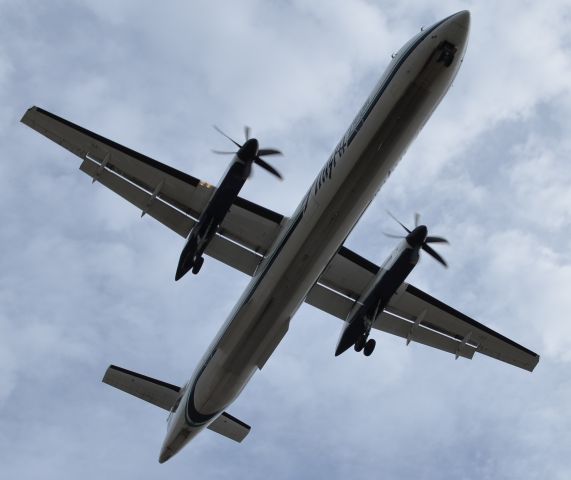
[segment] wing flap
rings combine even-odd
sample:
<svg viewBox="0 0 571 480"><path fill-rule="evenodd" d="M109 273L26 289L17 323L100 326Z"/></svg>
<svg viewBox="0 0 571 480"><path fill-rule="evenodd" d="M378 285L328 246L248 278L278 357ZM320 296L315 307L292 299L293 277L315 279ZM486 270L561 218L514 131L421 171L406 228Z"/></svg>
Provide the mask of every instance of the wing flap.
<svg viewBox="0 0 571 480"><path fill-rule="evenodd" d="M102 380L105 383L166 410L169 412L179 396L180 387L164 382L111 364L108 368Z"/></svg>
<svg viewBox="0 0 571 480"><path fill-rule="evenodd" d="M316 283L312 288L306 297L305 302L340 319L345 320L348 316L356 301L318 283Z"/></svg>
<svg viewBox="0 0 571 480"><path fill-rule="evenodd" d="M132 203L143 212L151 216L186 239L195 222L191 217L183 213L152 194L131 183L124 178L91 160L86 160L81 164L80 169L100 183ZM218 234L208 246L205 253L210 256L248 275L252 276L263 257Z"/></svg>
<svg viewBox="0 0 571 480"><path fill-rule="evenodd" d="M250 276L253 276L263 257L226 238L217 234L212 240L205 251L206 254Z"/></svg>
<svg viewBox="0 0 571 480"><path fill-rule="evenodd" d="M79 169L95 180L119 195L142 211L151 216L163 224L183 237L187 237L195 222L192 218L179 211L172 206L153 196L153 192L146 191L141 187L130 182L124 178L91 160L85 159Z"/></svg>
<svg viewBox="0 0 571 480"><path fill-rule="evenodd" d="M208 429L213 431L235 441L240 443L247 436L250 431L251 427L238 419L234 417L226 412L224 412L208 426Z"/></svg>
<svg viewBox="0 0 571 480"><path fill-rule="evenodd" d="M373 328L398 336L407 340L428 346L459 356L469 359L471 360L476 350L473 346L465 344L458 340L448 337L423 326L391 314L387 312L383 312L373 324Z"/></svg>

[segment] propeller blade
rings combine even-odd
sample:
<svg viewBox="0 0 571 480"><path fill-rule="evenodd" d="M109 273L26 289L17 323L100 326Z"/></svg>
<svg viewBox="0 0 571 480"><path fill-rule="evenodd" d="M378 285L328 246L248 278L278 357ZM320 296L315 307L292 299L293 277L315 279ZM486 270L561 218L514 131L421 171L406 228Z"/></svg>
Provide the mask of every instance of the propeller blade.
<svg viewBox="0 0 571 480"><path fill-rule="evenodd" d="M382 233L387 237L391 238L400 239L406 238L406 236L400 235L392 234L385 232Z"/></svg>
<svg viewBox="0 0 571 480"><path fill-rule="evenodd" d="M221 151L212 149L211 151L216 154L226 155L227 154L234 154L237 152L227 151Z"/></svg>
<svg viewBox="0 0 571 480"><path fill-rule="evenodd" d="M416 212L414 218L414 222L415 228L419 226L420 218L420 213Z"/></svg>
<svg viewBox="0 0 571 480"><path fill-rule="evenodd" d="M260 156L277 155L282 155L284 154L280 151L276 149L260 149L258 152L259 157Z"/></svg>
<svg viewBox="0 0 571 480"><path fill-rule="evenodd" d="M274 168L262 159L260 157L256 157L254 161L255 163L266 170L270 173L276 176L281 180L283 179L283 178L279 172Z"/></svg>
<svg viewBox="0 0 571 480"><path fill-rule="evenodd" d="M392 218L404 229L409 233L411 233L411 230L410 230L395 217L391 212L387 210L387 212L391 218Z"/></svg>
<svg viewBox="0 0 571 480"><path fill-rule="evenodd" d="M442 237L434 236L428 236L425 241L425 243L444 243L448 244L449 243L448 240Z"/></svg>
<svg viewBox="0 0 571 480"><path fill-rule="evenodd" d="M251 130L249 126L245 126L244 129L245 137L246 141L249 140L250 136L250 134Z"/></svg>
<svg viewBox="0 0 571 480"><path fill-rule="evenodd" d="M226 134L220 129L215 125L213 125L213 128L218 132L229 140L233 143L239 148L243 147Z"/></svg>
<svg viewBox="0 0 571 480"><path fill-rule="evenodd" d="M441 256L429 246L426 243L422 245L422 249L445 267L447 268L448 266L447 264Z"/></svg>

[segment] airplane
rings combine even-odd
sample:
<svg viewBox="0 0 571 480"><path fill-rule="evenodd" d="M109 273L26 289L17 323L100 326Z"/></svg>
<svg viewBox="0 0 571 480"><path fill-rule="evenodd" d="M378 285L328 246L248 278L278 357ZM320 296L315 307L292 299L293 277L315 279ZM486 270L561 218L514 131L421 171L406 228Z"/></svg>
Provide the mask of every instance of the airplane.
<svg viewBox="0 0 571 480"><path fill-rule="evenodd" d="M159 456L159 463L167 461L205 428L241 443L251 427L226 412L257 370L261 370L287 332L292 317L304 301L344 321L336 356L352 346L370 356L375 344L368 338L372 328L404 338L407 344L417 342L470 360L477 352L532 372L540 356L404 281L418 260L420 249L446 263L428 244L446 241L441 237L429 237L427 227L416 218L413 231L402 224L407 234L381 267L343 246L344 241L450 87L465 55L470 23L470 12L460 11L419 32L398 51L291 217L282 215L238 196L240 186L232 191L233 203L218 202L216 212L203 216L216 201L216 187L83 128L38 107L31 107L21 121L82 159L79 169L186 239L197 225L217 224L202 237L208 239L184 258L182 272L204 253L252 277L249 284L187 382L182 388L111 364L102 381L169 411L167 432ZM258 158L264 151L248 138L238 151L248 146L250 158ZM232 162L242 161L239 153Z"/></svg>

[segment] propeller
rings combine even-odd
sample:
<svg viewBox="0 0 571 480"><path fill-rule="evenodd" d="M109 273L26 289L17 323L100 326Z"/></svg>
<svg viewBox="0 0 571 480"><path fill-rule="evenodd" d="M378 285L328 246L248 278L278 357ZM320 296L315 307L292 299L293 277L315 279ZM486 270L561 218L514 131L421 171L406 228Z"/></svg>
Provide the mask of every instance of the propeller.
<svg viewBox="0 0 571 480"><path fill-rule="evenodd" d="M419 225L420 221L420 214L415 212L414 221L414 228L412 231L396 218L391 212L387 211L387 212L407 233L407 235L397 235L385 233L386 236L392 238L406 239L411 246L420 248L431 256L445 267L448 266L444 259L431 247L427 244L434 243L449 243L445 238L437 236L427 236L428 230L425 225Z"/></svg>
<svg viewBox="0 0 571 480"><path fill-rule="evenodd" d="M282 152L276 149L268 148L259 148L258 140L254 138L250 138L251 131L250 127L246 126L244 128L245 142L242 146L216 126L214 126L214 129L234 144L239 149L236 151L227 151L211 150L217 154L229 154L236 155L244 162L254 163L277 177L281 180L283 179L282 175L271 165L261 158L263 156L282 155Z"/></svg>

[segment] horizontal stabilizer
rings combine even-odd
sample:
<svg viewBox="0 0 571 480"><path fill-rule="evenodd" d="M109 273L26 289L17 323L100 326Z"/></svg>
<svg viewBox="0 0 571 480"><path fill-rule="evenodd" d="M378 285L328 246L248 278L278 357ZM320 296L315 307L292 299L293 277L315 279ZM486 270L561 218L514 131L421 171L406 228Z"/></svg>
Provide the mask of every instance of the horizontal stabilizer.
<svg viewBox="0 0 571 480"><path fill-rule="evenodd" d="M251 427L238 419L225 412L223 412L217 419L208 426L208 429L220 434L237 442L241 442L248 434L251 428Z"/></svg>
<svg viewBox="0 0 571 480"><path fill-rule="evenodd" d="M166 410L169 412L179 396L180 387L131 371L112 365L108 368L102 380L105 383Z"/></svg>

